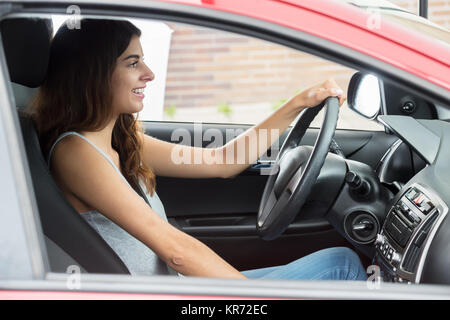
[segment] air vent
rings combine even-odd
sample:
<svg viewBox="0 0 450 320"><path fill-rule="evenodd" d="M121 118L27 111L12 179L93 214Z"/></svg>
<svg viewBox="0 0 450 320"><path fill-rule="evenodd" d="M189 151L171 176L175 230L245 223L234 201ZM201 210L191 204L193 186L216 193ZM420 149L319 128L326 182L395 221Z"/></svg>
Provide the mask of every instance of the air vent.
<svg viewBox="0 0 450 320"><path fill-rule="evenodd" d="M422 228L418 230L415 236L414 240L410 246L405 256L403 264L403 270L413 273L418 259L419 258L421 249L426 238L432 226L438 217L439 215L437 209L430 218L426 220Z"/></svg>

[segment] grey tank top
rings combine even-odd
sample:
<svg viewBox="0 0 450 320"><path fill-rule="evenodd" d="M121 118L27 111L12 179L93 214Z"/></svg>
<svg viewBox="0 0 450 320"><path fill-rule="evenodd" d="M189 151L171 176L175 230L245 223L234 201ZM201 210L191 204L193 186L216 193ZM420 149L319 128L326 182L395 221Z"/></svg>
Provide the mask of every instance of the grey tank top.
<svg viewBox="0 0 450 320"><path fill-rule="evenodd" d="M125 264L132 275L144 275L167 274L168 267L152 250L119 226L96 210L79 213L99 234L117 254ZM88 142L92 146L108 161L127 184L131 187L128 182L114 163L106 154L87 138L81 134L73 131L62 133L55 141L50 150L47 160L49 170L51 156L55 146L60 140L69 135L76 135ZM167 219L163 205L155 190L153 197L146 193L146 196L153 210L167 222ZM146 190L143 181L138 180L142 190ZM169 272L176 273L169 269Z"/></svg>

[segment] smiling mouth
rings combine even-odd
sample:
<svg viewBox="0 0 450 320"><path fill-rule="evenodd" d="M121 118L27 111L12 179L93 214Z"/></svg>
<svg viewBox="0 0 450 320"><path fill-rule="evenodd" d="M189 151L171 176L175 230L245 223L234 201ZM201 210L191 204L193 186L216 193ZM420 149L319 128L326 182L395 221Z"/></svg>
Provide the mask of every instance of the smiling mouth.
<svg viewBox="0 0 450 320"><path fill-rule="evenodd" d="M144 89L146 88L134 88L136 89L132 89L131 92L136 96L140 98L144 98Z"/></svg>
<svg viewBox="0 0 450 320"><path fill-rule="evenodd" d="M144 93L145 88L137 88L130 90L134 93L141 94L139 93Z"/></svg>

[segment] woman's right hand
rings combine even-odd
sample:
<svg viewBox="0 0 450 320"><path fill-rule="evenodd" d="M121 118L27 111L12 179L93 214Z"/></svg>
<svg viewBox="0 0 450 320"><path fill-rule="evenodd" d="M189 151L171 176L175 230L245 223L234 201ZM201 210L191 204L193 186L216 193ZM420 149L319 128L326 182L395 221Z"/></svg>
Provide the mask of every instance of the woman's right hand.
<svg viewBox="0 0 450 320"><path fill-rule="evenodd" d="M341 106L347 98L342 89L337 84L334 79L331 78L321 83L316 85L315 85L301 92L292 98L293 105L298 114L302 109L318 106L322 101L331 96L338 97L339 101L339 105Z"/></svg>

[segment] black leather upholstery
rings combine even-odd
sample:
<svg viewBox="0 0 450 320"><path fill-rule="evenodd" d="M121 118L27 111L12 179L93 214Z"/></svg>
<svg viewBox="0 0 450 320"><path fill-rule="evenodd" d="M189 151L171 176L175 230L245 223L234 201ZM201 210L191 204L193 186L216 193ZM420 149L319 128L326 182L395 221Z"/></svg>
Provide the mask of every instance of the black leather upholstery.
<svg viewBox="0 0 450 320"><path fill-rule="evenodd" d="M102 273L129 274L129 270L122 261L103 239L78 213L69 203L53 179L42 154L37 133L33 121L22 111L18 111L26 151L44 235L51 240L77 262L86 271L92 273ZM44 79L48 61L51 35L51 20L17 18L16 19L6 20L1 23L1 31L7 63L12 81L25 86L39 86ZM19 110L24 106L16 106Z"/></svg>
<svg viewBox="0 0 450 320"><path fill-rule="evenodd" d="M44 79L48 63L50 48L50 39L52 35L52 25L51 20L45 19L15 18L1 21L1 32L3 45L5 49L5 54L10 75L11 81L30 87L38 87Z"/></svg>

